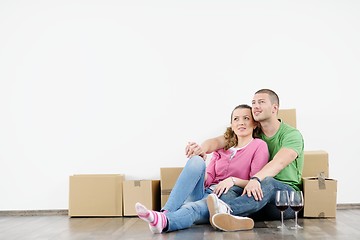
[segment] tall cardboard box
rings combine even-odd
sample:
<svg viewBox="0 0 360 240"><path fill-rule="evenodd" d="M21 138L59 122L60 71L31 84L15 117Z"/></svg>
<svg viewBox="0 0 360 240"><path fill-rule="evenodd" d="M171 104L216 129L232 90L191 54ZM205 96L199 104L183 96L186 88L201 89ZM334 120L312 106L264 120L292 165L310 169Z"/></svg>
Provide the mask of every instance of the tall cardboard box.
<svg viewBox="0 0 360 240"><path fill-rule="evenodd" d="M279 109L278 116L278 118L282 120L284 122L291 126L296 128L296 109Z"/></svg>
<svg viewBox="0 0 360 240"><path fill-rule="evenodd" d="M336 216L337 190L337 180L321 177L316 177L312 178L310 177L308 178L303 178L304 198L304 217L329 218L335 218Z"/></svg>
<svg viewBox="0 0 360 240"><path fill-rule="evenodd" d="M124 179L124 174L82 174L80 175L74 175L69 177L69 209L68 214L70 217L101 216L122 216L122 183Z"/></svg>
<svg viewBox="0 0 360 240"><path fill-rule="evenodd" d="M135 206L136 202L139 202L145 206L149 209L159 211L160 209L160 180L127 180L123 182L123 198L124 212L124 216L136 216L137 214L135 210Z"/></svg>
<svg viewBox="0 0 360 240"><path fill-rule="evenodd" d="M170 168L161 168L160 171L160 176L161 196L161 207L163 207L167 201L169 197L170 193L176 182L180 174L183 169L183 167L174 167Z"/></svg>
<svg viewBox="0 0 360 240"><path fill-rule="evenodd" d="M329 176L329 169L328 154L326 151L320 150L316 150L318 151L304 151L304 166L302 174L302 177L306 178L307 177L317 177L321 174L323 174L327 179Z"/></svg>

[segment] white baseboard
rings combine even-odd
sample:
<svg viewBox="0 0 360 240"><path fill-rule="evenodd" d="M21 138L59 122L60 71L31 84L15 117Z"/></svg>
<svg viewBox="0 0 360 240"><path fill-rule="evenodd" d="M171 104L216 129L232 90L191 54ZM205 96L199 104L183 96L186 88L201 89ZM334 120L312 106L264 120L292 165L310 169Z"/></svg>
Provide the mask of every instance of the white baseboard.
<svg viewBox="0 0 360 240"><path fill-rule="evenodd" d="M16 210L0 211L0 216L42 216L61 215L68 215L68 210L66 209L59 209L57 210ZM360 207L360 203L352 203L348 204L337 204L337 208L338 210L355 209L359 209Z"/></svg>
<svg viewBox="0 0 360 240"><path fill-rule="evenodd" d="M68 215L68 210L66 209L61 209L59 210L16 210L0 211L0 216L42 216L59 215Z"/></svg>

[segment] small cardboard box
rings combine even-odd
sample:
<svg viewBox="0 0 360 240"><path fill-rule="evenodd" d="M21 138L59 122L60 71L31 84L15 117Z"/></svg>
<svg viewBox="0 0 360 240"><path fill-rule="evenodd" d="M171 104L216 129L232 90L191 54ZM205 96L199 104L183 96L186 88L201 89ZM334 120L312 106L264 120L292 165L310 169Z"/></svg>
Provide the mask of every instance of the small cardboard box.
<svg viewBox="0 0 360 240"><path fill-rule="evenodd" d="M317 151L304 151L304 166L303 170L302 175L303 178L310 177L317 177L321 174L323 174L327 179L329 176L329 170L328 153L325 151L319 150Z"/></svg>
<svg viewBox="0 0 360 240"><path fill-rule="evenodd" d="M124 179L124 175L120 174L83 174L79 175L74 175L69 177L69 209L68 214L70 217L101 216L122 216L122 183Z"/></svg>
<svg viewBox="0 0 360 240"><path fill-rule="evenodd" d="M123 182L123 198L124 212L124 216L136 216L137 214L135 210L135 206L136 202L139 202L145 206L149 209L159 211L160 209L160 180L127 180Z"/></svg>
<svg viewBox="0 0 360 240"><path fill-rule="evenodd" d="M304 203L304 217L327 218L336 218L337 189L337 180L320 177L316 178L303 178Z"/></svg>
<svg viewBox="0 0 360 240"><path fill-rule="evenodd" d="M170 193L176 182L180 174L183 169L183 167L174 167L170 168L162 168L160 169L160 173L161 199L161 207L163 207L167 201L169 197Z"/></svg>
<svg viewBox="0 0 360 240"><path fill-rule="evenodd" d="M296 128L296 109L279 109L278 115L278 119L280 119L284 122L291 126Z"/></svg>

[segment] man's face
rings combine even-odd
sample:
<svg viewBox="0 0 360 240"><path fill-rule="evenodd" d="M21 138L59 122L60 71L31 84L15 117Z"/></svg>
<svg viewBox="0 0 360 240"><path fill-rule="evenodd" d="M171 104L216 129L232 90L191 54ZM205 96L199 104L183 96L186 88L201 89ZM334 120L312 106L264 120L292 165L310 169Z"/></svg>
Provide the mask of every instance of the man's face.
<svg viewBox="0 0 360 240"><path fill-rule="evenodd" d="M257 93L259 94L255 94L252 101L252 112L255 120L260 122L268 119L271 118L273 109L273 104L271 103L269 95L265 93Z"/></svg>

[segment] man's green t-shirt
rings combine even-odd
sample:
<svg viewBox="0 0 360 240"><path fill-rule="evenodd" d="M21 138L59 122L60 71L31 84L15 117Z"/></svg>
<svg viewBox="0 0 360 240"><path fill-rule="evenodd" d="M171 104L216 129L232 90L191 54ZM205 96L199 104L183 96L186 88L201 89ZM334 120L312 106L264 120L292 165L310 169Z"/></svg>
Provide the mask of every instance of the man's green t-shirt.
<svg viewBox="0 0 360 240"><path fill-rule="evenodd" d="M262 133L261 138L267 143L270 155L270 162L278 151L282 148L286 148L294 150L298 154L297 158L293 161L286 167L277 174L274 178L289 185L297 190L302 190L302 173L304 161L304 141L302 136L300 132L295 128L283 122L281 122L280 128L274 136L268 137L263 134Z"/></svg>

